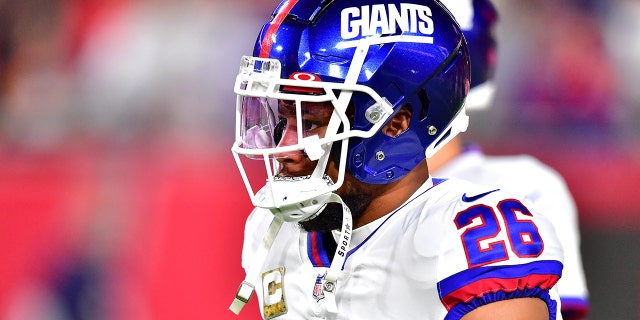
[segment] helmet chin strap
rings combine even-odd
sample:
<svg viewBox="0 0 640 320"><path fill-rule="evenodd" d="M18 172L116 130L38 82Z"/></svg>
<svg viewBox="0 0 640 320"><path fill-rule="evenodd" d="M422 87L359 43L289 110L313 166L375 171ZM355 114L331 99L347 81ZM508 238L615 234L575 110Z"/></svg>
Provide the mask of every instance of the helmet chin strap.
<svg viewBox="0 0 640 320"><path fill-rule="evenodd" d="M330 266L325 276L325 281L323 285L323 289L325 294L326 304L327 311L331 313L337 313L337 306L335 294L338 278L344 265L347 255L347 251L349 247L351 239L353 227L352 215L350 210L343 201L337 194L332 194L331 202L341 203L343 210L343 217L342 226L340 231L340 235L338 239L337 248Z"/></svg>
<svg viewBox="0 0 640 320"><path fill-rule="evenodd" d="M337 287L337 282L345 262L351 238L353 228L352 217L350 210L339 196L335 193L331 193L327 202L341 203L343 210L343 216L342 225L336 251L330 267L327 271L323 285L327 311L331 313L337 313L337 306L335 294ZM245 278L242 282L229 309L236 314L239 314L243 307L249 300L255 290L255 284L260 278L260 272L273 243L284 221L275 215L274 218L269 226L260 246L249 264L248 270Z"/></svg>

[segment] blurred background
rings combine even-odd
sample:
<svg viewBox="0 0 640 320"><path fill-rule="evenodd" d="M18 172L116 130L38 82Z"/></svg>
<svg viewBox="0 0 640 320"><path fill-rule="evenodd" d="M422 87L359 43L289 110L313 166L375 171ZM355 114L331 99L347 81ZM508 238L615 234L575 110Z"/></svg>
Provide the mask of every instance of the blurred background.
<svg viewBox="0 0 640 320"><path fill-rule="evenodd" d="M243 276L240 263L243 224L251 205L230 152L233 133L235 95L232 90L240 56L251 52L257 32L277 3L265 0L0 0L0 320L169 319L259 319L255 300L236 318L227 309ZM640 188L640 91L636 87L640 80L640 0L495 0L501 19L496 31L499 38L496 106L473 114L468 138L480 142L489 154L531 153L563 174L579 207L584 265L591 296L591 319L640 319Z"/></svg>

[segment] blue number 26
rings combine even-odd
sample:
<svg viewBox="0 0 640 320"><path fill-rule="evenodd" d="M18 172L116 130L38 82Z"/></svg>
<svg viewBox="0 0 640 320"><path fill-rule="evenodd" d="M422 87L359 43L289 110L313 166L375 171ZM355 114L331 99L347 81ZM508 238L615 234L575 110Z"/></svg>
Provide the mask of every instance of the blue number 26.
<svg viewBox="0 0 640 320"><path fill-rule="evenodd" d="M529 218L533 215L520 201L513 199L508 199L500 202L497 207L503 219L508 239L498 237L501 231L502 227L493 207L485 205L477 205L458 213L455 219L456 226L459 230L473 224L475 220L480 219L480 224L470 227L462 233L461 238L465 251L469 268L476 267L508 259L508 249L520 258L538 257L544 251L544 243L534 222L528 219L518 219L517 212Z"/></svg>

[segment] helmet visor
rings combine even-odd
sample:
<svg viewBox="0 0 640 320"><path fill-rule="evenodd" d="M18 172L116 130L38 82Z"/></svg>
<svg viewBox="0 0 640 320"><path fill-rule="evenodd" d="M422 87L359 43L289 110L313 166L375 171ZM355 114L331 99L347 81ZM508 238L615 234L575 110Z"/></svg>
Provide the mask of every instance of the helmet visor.
<svg viewBox="0 0 640 320"><path fill-rule="evenodd" d="M301 99L293 100L246 96L241 98L240 117L240 137L242 142L240 146L250 158L256 158L260 159L266 156L273 158L304 154L304 139L310 137L324 138L329 122L334 111L333 104L329 101L302 101Z"/></svg>

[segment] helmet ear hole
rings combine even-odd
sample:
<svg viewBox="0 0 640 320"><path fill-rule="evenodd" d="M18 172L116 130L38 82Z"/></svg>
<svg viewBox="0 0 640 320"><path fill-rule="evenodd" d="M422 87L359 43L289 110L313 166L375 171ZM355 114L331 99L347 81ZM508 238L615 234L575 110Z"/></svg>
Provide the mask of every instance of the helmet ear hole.
<svg viewBox="0 0 640 320"><path fill-rule="evenodd" d="M399 110L389 121L381 130L385 135L392 137L397 137L408 129L411 122L412 111L412 107L408 104Z"/></svg>

